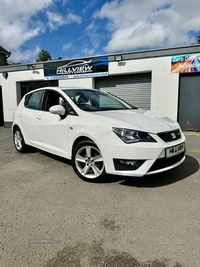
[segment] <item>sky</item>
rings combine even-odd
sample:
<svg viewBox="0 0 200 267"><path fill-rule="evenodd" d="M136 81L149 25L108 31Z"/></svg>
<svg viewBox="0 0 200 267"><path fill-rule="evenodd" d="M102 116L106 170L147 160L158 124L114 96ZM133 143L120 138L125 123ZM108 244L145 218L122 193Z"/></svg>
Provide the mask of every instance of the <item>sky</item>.
<svg viewBox="0 0 200 267"><path fill-rule="evenodd" d="M21 62L22 64L35 62L41 49L47 50L51 54L53 61L61 57L64 59L69 59L81 57L86 57L124 52L129 52L169 47L182 46L197 43L197 36L200 30L200 13L199 9L200 5L199 0L90 0L0 0L0 45L12 53L9 60L15 63Z"/></svg>

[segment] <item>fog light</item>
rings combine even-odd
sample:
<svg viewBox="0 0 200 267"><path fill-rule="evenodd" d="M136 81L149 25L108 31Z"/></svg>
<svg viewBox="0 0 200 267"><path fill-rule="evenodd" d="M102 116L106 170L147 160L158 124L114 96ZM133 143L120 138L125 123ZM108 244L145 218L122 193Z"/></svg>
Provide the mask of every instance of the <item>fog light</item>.
<svg viewBox="0 0 200 267"><path fill-rule="evenodd" d="M115 168L115 170L126 170L124 171L134 170L138 169L145 161L146 160L137 160L121 159L113 159L114 164Z"/></svg>
<svg viewBox="0 0 200 267"><path fill-rule="evenodd" d="M132 166L136 165L137 161L131 160L133 161L129 160L120 160L118 161L122 164L131 165Z"/></svg>

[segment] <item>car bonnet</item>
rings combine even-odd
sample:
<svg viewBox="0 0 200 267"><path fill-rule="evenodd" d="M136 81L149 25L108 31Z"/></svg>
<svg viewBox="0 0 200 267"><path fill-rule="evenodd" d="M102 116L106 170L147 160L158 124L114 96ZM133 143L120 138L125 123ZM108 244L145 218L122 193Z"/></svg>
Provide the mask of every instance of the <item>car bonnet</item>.
<svg viewBox="0 0 200 267"><path fill-rule="evenodd" d="M137 110L117 110L107 111L97 112L97 113L105 118L109 119L109 117L112 121L112 122L116 124L120 127L131 127L131 129L139 130L151 133L155 133L168 131L173 130L179 128L179 126L177 122L171 118L165 115L144 110L139 109Z"/></svg>

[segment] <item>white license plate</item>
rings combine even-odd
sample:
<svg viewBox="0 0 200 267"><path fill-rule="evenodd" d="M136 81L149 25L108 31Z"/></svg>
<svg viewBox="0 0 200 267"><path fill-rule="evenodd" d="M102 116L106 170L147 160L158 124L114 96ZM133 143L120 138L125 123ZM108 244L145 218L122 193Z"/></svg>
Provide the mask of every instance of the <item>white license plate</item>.
<svg viewBox="0 0 200 267"><path fill-rule="evenodd" d="M185 148L185 143L182 143L180 144L166 149L166 156L167 158L172 157L183 152L184 152Z"/></svg>

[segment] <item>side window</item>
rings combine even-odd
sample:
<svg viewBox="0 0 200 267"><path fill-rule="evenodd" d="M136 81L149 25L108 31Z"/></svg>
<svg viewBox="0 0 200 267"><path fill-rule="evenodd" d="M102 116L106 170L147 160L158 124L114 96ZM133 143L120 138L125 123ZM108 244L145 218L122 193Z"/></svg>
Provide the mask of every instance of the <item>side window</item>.
<svg viewBox="0 0 200 267"><path fill-rule="evenodd" d="M50 107L54 106L55 105L62 105L66 110L67 104L67 103L65 99L56 92L52 91L46 91L45 97L43 103L42 110L47 111L49 111Z"/></svg>
<svg viewBox="0 0 200 267"><path fill-rule="evenodd" d="M27 96L25 100L25 107L30 109L39 110L40 108L41 98L43 94L43 90L42 90L40 91L39 91L32 93L28 95Z"/></svg>
<svg viewBox="0 0 200 267"><path fill-rule="evenodd" d="M45 111L49 112L50 107L51 107L55 105L60 105L64 107L66 111L66 114L74 115L78 115L76 113L70 105L65 99L65 98L58 93L52 90L47 90L43 99L42 110Z"/></svg>
<svg viewBox="0 0 200 267"><path fill-rule="evenodd" d="M72 105L68 104L66 110L68 111L66 113L70 115L76 115L77 117L77 114L71 106Z"/></svg>

